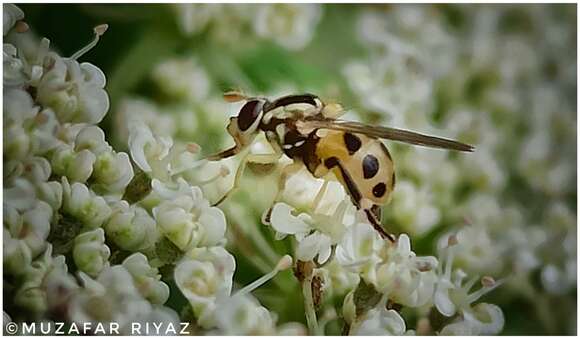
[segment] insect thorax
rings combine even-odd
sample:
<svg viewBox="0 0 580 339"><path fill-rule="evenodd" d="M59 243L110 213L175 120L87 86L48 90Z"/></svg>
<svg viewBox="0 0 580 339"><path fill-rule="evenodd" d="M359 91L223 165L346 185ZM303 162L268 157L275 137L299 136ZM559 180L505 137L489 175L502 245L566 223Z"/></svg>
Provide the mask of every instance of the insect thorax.
<svg viewBox="0 0 580 339"><path fill-rule="evenodd" d="M271 143L275 143L287 156L295 160L299 160L303 161L309 159L314 154L317 139L315 134L310 132L305 133L297 128L296 122L310 116L320 114L323 104L316 96L307 94L305 95L286 96L265 104L263 117L259 128L266 133L266 136Z"/></svg>
<svg viewBox="0 0 580 339"><path fill-rule="evenodd" d="M315 144L313 144L315 135L301 133L297 128L293 118L277 119L279 118L272 118L268 124L263 124L259 127L266 133L266 136L270 143L276 144L282 152L292 159L302 161L307 154L314 152Z"/></svg>

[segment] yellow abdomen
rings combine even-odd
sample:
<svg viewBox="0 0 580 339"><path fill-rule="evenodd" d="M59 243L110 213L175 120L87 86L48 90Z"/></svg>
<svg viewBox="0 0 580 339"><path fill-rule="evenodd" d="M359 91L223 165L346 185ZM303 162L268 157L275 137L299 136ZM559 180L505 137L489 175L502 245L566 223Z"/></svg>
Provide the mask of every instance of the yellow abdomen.
<svg viewBox="0 0 580 339"><path fill-rule="evenodd" d="M355 204L366 208L368 204L365 199L376 205L383 205L389 201L395 182L394 164L386 147L380 140L368 137L364 135L332 130L318 130L317 134L320 138L316 146L316 155L322 161L313 174L317 177L323 177L331 170L350 194Z"/></svg>

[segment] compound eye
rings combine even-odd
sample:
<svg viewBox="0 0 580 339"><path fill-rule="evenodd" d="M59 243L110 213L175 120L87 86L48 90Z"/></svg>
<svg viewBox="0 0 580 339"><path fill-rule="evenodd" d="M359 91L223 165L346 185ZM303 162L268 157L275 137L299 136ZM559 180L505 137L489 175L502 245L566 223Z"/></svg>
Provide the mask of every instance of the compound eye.
<svg viewBox="0 0 580 339"><path fill-rule="evenodd" d="M256 120L260 115L260 112L262 108L263 104L260 100L254 100L248 102L243 106L238 115L238 126L241 131L245 131L253 125Z"/></svg>

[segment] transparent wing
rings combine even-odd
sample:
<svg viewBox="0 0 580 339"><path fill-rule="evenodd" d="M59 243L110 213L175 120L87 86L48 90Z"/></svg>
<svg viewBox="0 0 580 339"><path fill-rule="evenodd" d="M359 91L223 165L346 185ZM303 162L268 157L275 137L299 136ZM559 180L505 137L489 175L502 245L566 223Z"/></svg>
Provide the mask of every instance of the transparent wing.
<svg viewBox="0 0 580 339"><path fill-rule="evenodd" d="M406 130L399 129L380 126L374 126L357 122L329 119L314 118L303 120L305 127L312 128L322 128L336 130L346 131L363 134L368 136L402 142L416 145L454 150L466 152L471 152L475 150L473 146L449 139L426 135Z"/></svg>

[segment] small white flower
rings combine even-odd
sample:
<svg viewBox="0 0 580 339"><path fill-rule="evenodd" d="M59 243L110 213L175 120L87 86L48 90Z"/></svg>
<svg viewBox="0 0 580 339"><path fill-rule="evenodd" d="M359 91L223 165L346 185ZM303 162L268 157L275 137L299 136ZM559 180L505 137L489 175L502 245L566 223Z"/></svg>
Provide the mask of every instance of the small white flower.
<svg viewBox="0 0 580 339"><path fill-rule="evenodd" d="M4 128L3 139L3 153L7 158L12 159L22 159L26 157L29 153L31 149L30 138L24 129L19 125L12 125Z"/></svg>
<svg viewBox="0 0 580 339"><path fill-rule="evenodd" d="M354 290L357 286L360 280L359 274L352 272L352 268L343 266L340 260L335 259L330 261L322 267L319 270L323 277L325 283L324 288L324 292L326 295L339 296L345 295L349 291ZM338 256L338 247L337 248L337 258Z"/></svg>
<svg viewBox="0 0 580 339"><path fill-rule="evenodd" d="M37 106L36 106L30 94L21 88L11 88L3 90L3 120L6 125L14 124L21 125L26 121L35 117L41 109Z"/></svg>
<svg viewBox="0 0 580 339"><path fill-rule="evenodd" d="M180 290L190 303L194 313L199 320L200 325L207 327L212 327L215 323L214 314L217 298L223 296L229 296L232 288L232 280L235 269L235 262L234 257L221 247L213 247L211 248L196 248L187 253L184 257L176 266L174 272L175 282Z"/></svg>
<svg viewBox="0 0 580 339"><path fill-rule="evenodd" d="M12 186L6 187L3 190L4 205L9 206L16 209L21 212L34 208L37 204L34 185L28 180L20 178L18 178L13 181Z"/></svg>
<svg viewBox="0 0 580 339"><path fill-rule="evenodd" d="M19 59L17 55L18 53L16 48L14 45L5 43L3 46L3 83L5 88L10 87L23 87L27 80L27 76L25 72L23 62ZM3 113L6 114L6 109Z"/></svg>
<svg viewBox="0 0 580 339"><path fill-rule="evenodd" d="M191 187L187 195L183 195L171 200L162 201L158 206L153 209L153 213L162 234L170 240L178 247L184 251L191 249L198 246L213 246L222 243L225 239L226 222L224 214L219 208L210 206L208 201L204 198L200 187Z"/></svg>
<svg viewBox="0 0 580 339"><path fill-rule="evenodd" d="M541 272L541 281L545 290L552 294L559 295L564 295L569 291L576 279L576 275L577 269L573 262L568 262L561 268L553 264L549 264L544 267Z"/></svg>
<svg viewBox="0 0 580 339"><path fill-rule="evenodd" d="M88 150L83 150L79 152L75 152L71 146L62 144L56 148L51 159L51 162L55 175L61 175L68 178L74 182L86 182L93 172L93 166L96 160L96 156Z"/></svg>
<svg viewBox="0 0 580 339"><path fill-rule="evenodd" d="M151 210L165 200L172 200L185 195L189 195L191 191L191 185L186 181L182 178L177 178L176 182L164 182L154 178L151 181L151 185L152 191L139 203L145 208Z"/></svg>
<svg viewBox="0 0 580 339"><path fill-rule="evenodd" d="M180 4L176 4L174 8L177 14L178 24L181 30L187 35L192 35L203 30L214 17L220 15L218 14L228 7L213 3L211 4L201 4L203 3L189 4L184 3Z"/></svg>
<svg viewBox="0 0 580 339"><path fill-rule="evenodd" d="M114 322L119 324L120 333L126 335L131 334L132 323L147 321L161 322L165 324L172 323L175 328L179 328L179 320L175 311L165 307L152 305L145 299L141 295L134 283L131 275L122 264L105 268L95 281L81 271L79 277L84 287L77 292L69 304L69 319L82 329L82 324L89 322Z"/></svg>
<svg viewBox="0 0 580 339"><path fill-rule="evenodd" d="M107 235L116 245L125 250L132 251L146 250L152 247L159 237L159 232L157 228L155 220L142 208L135 205L129 205L126 201L122 200L112 205L112 212L111 216L103 226Z"/></svg>
<svg viewBox="0 0 580 339"><path fill-rule="evenodd" d="M288 322L290 323L281 324L278 328L276 335L281 336L305 336L308 334L307 329L306 329L304 324L297 322Z"/></svg>
<svg viewBox="0 0 580 339"><path fill-rule="evenodd" d="M153 71L152 77L157 83L160 90L164 93L174 98L181 99L199 101L207 97L210 88L210 84L208 76L204 69L198 63L194 58L184 58L182 59L169 59L157 65Z"/></svg>
<svg viewBox="0 0 580 339"><path fill-rule="evenodd" d="M270 219L271 226L277 233L276 238L281 239L288 235L293 235L299 243L296 252L297 260L307 261L317 258L318 263L325 263L331 255L331 246L337 244L342 238L348 226L352 225L356 214L355 209L340 183L314 179L302 171L290 177L282 196L283 202L276 203L272 208ZM285 201L291 201L293 205L289 205Z"/></svg>
<svg viewBox="0 0 580 339"><path fill-rule="evenodd" d="M12 63L12 72L16 71L24 73L17 76L24 79L17 79L23 82L17 83L11 83L16 87L20 87L30 85L36 87L43 75L45 70L45 66L50 66L50 63L44 63L49 54L54 57L56 54L50 52L50 41L45 38L39 40L32 34L28 33L20 33L16 35L8 35L8 39L15 48L10 50L8 54L19 60Z"/></svg>
<svg viewBox="0 0 580 339"><path fill-rule="evenodd" d="M324 180L314 178L310 172L305 167L298 172L288 178L281 196L281 201L291 206L300 211L310 211L315 210L323 213L330 214L340 205L347 195L340 183L333 181L328 182L324 184ZM326 190L320 198L316 199L324 185L326 186Z"/></svg>
<svg viewBox="0 0 580 339"><path fill-rule="evenodd" d="M23 178L36 185L48 181L51 173L51 165L46 159L41 157L30 156L20 161L18 160L10 160L5 163L5 183L13 184L13 181L17 178Z"/></svg>
<svg viewBox="0 0 580 339"><path fill-rule="evenodd" d="M432 104L433 79L410 68L409 64L403 56L391 55L379 58L374 58L370 61L353 61L344 66L342 73L355 93L365 100L362 103L366 108L381 113L386 117L390 118L389 123L395 126L424 130L430 125L424 112L429 111Z"/></svg>
<svg viewBox="0 0 580 339"><path fill-rule="evenodd" d="M480 303L473 307L473 313L468 313L464 314L463 318L458 317L455 321L443 328L439 334L442 335L463 335L467 336L484 335L496 335L502 331L505 322L503 313L499 307L495 305L484 303Z"/></svg>
<svg viewBox="0 0 580 339"><path fill-rule="evenodd" d="M65 176L73 181L84 182L91 178L92 189L103 193L120 194L125 188L133 177L133 169L128 155L123 152L116 153L106 141L104 132L98 126L79 124L67 126L58 133L64 141L53 151L52 162L56 174Z"/></svg>
<svg viewBox="0 0 580 339"><path fill-rule="evenodd" d="M314 34L315 28L320 19L322 8L317 4L281 4L261 4L255 8L254 29L258 36L264 37L272 39L283 47L290 49L302 49L309 43Z"/></svg>
<svg viewBox="0 0 580 339"><path fill-rule="evenodd" d="M124 144L128 143L128 138L131 127L140 122L146 124L151 130L154 135L165 136L170 136L174 135L177 128L175 119L172 115L166 114L161 108L156 106L152 101L141 98L125 98L119 105L118 111L114 114L116 139L120 142Z"/></svg>
<svg viewBox="0 0 580 339"><path fill-rule="evenodd" d="M393 196L392 203L390 209L392 216L397 222L402 227L413 235L422 235L432 230L440 220L441 216L439 209L434 206L434 198L432 193L427 186L419 187L411 182L406 180L401 180L397 182L397 186Z"/></svg>
<svg viewBox="0 0 580 339"><path fill-rule="evenodd" d="M505 141L504 136L497 128L494 124L489 113L485 111L475 111L463 109L458 109L453 111L449 112L444 123L444 130L457 139L477 145L478 151L481 146L491 149L495 149L495 147Z"/></svg>
<svg viewBox="0 0 580 339"><path fill-rule="evenodd" d="M102 225L111 215L111 209L103 198L94 194L84 185L80 183L73 183L71 186L65 176L62 178L63 196L63 210L83 223L86 228L94 229Z"/></svg>
<svg viewBox="0 0 580 339"><path fill-rule="evenodd" d="M336 256L337 262L344 266L346 270L358 273L367 281L376 281L376 269L378 264L383 260L380 256L380 252L385 245L385 241L381 238L371 225L364 223L358 223L349 227L342 240L338 245L336 249Z"/></svg>
<svg viewBox="0 0 580 339"><path fill-rule="evenodd" d="M55 113L50 109L43 109L32 119L33 125L30 133L31 137L30 144L31 150L33 154L44 156L46 157L49 151L50 151L57 147L62 142L57 138L58 130L60 127L60 123L59 123Z"/></svg>
<svg viewBox="0 0 580 339"><path fill-rule="evenodd" d="M276 316L271 314L265 307L261 306L257 300L249 294L231 296L219 298L216 304L216 310L215 315L216 323L219 335L251 335L255 336L262 335L271 335L276 334Z"/></svg>
<svg viewBox="0 0 580 339"><path fill-rule="evenodd" d="M118 193L123 192L133 177L134 173L129 157L126 153L122 152L117 153L111 152L104 152L97 156L93 168L93 172L91 178L94 179L94 183L91 187L95 190L107 193Z"/></svg>
<svg viewBox="0 0 580 339"><path fill-rule="evenodd" d="M5 36L16 23L18 21L24 19L24 12L14 4L3 4L3 35Z"/></svg>
<svg viewBox="0 0 580 339"><path fill-rule="evenodd" d="M110 256L110 249L105 243L105 235L102 228L99 228L83 233L77 236L74 241L73 256L75 263L79 270L84 272L92 277L97 277L100 272L109 264L108 260Z"/></svg>
<svg viewBox="0 0 580 339"><path fill-rule="evenodd" d="M312 216L305 213L302 213L295 217L292 213L292 207L283 203L278 203L273 206L271 217L271 226L279 233L278 238L282 238L288 235L294 235L299 242L296 252L297 259L304 261L308 261L317 258L318 263L323 263L327 261L331 254L331 245L335 244L339 241L345 226L342 223L343 216L346 208L341 209L337 209L334 215L330 216L322 214L316 214Z"/></svg>
<svg viewBox="0 0 580 339"><path fill-rule="evenodd" d="M477 152L475 152L469 157L460 157L459 162L460 170L462 174L462 180L469 184L477 190L482 191L496 192L505 187L506 179L505 170L500 167L500 164L494 155L486 146L478 147Z"/></svg>
<svg viewBox="0 0 580 339"><path fill-rule="evenodd" d="M53 213L52 208L46 203L38 200L32 208L20 213L12 206L4 204L4 231L3 235L4 239L4 263L8 271L18 273L23 271L30 264L31 260L45 250L47 244L46 240L50 231L50 223Z"/></svg>
<svg viewBox="0 0 580 339"><path fill-rule="evenodd" d="M86 125L76 124L74 129L78 129L78 131L74 137L74 142L73 146L75 151L78 152L85 150L88 150L95 155L99 155L104 152L108 152L112 151L112 147L108 145L105 139L105 134L103 130L97 126L91 125Z"/></svg>
<svg viewBox="0 0 580 339"><path fill-rule="evenodd" d="M65 257L61 255L52 258L52 247L50 244L42 256L42 257L25 267L25 271L23 277L23 281L15 296L15 301L18 305L36 313L41 313L67 302L66 298L78 287L73 277L67 273L68 269L65 262Z"/></svg>
<svg viewBox="0 0 580 339"><path fill-rule="evenodd" d="M500 332L503 327L503 314L500 308L494 305L484 303L473 306L470 306L481 297L501 285L501 282L496 282L490 277L483 277L481 280L482 287L474 292L470 292L478 279L477 275L464 283L463 280L467 277L466 273L459 269L452 271L455 246L457 245L458 239L454 236L448 237L448 246L446 249L446 259L444 263L439 269L439 275L437 285L433 299L435 305L438 311L449 318L458 312L468 323L464 323L468 328L475 326L474 330L476 334L496 334ZM463 325L454 325L458 328L452 326L448 330L460 331Z"/></svg>
<svg viewBox="0 0 580 339"><path fill-rule="evenodd" d="M109 98L104 88L106 80L104 75L100 69L89 63L79 64L76 60L60 57L53 53L49 53L49 62L53 66L42 75L37 88L37 101L42 105L53 109L61 122L71 122L76 123L83 122L95 124L101 121L109 108Z"/></svg>
<svg viewBox="0 0 580 339"><path fill-rule="evenodd" d="M25 242L19 240L11 237L10 231L5 228L3 230L3 263L6 273L17 275L22 274L25 269L29 266L32 261L33 255L30 249Z"/></svg>
<svg viewBox="0 0 580 339"><path fill-rule="evenodd" d="M151 173L153 177L157 178L166 179L169 174L168 154L173 143L170 137L156 137L151 131L148 126L142 123L136 123L129 127L130 131L128 140L131 156L134 161L144 172Z"/></svg>
<svg viewBox="0 0 580 339"><path fill-rule="evenodd" d="M141 253L134 253L125 259L122 264L132 276L134 281L135 285L142 295L152 303L157 304L164 304L169 297L169 286L160 280L161 278L156 268L150 266L146 257Z"/></svg>
<svg viewBox="0 0 580 339"><path fill-rule="evenodd" d="M30 157L23 162L24 168L23 176L30 180L31 182L36 183L45 182L49 179L51 172L51 167L49 162L45 158L39 157Z"/></svg>
<svg viewBox="0 0 580 339"><path fill-rule="evenodd" d="M401 234L396 243L389 246L384 256L384 262L377 269L376 281L373 282L378 290L389 295L389 298L401 304L413 307L419 307L431 301L435 287L437 277L434 271L438 263L436 258L431 256L427 257L418 257L411 250L410 238L405 234Z"/></svg>
<svg viewBox="0 0 580 339"><path fill-rule="evenodd" d="M376 307L370 310L359 320L352 326L349 335L366 336L402 335L405 334L406 326L403 318L394 310L388 310L383 306Z"/></svg>
<svg viewBox="0 0 580 339"><path fill-rule="evenodd" d="M453 251L455 266L459 267L468 272L472 272L482 274L486 273L490 274L498 272L501 268L501 254L497 242L490 237L490 232L486 227L482 227L478 225L466 225L452 235L457 239L457 244L453 246ZM440 253L445 253L450 233L448 233L439 238L438 247Z"/></svg>
<svg viewBox="0 0 580 339"><path fill-rule="evenodd" d="M59 210L62 204L62 200L63 192L62 185L58 182L52 181L50 182L42 182L36 184L36 194L38 199L43 201L49 204L53 209L55 211Z"/></svg>

